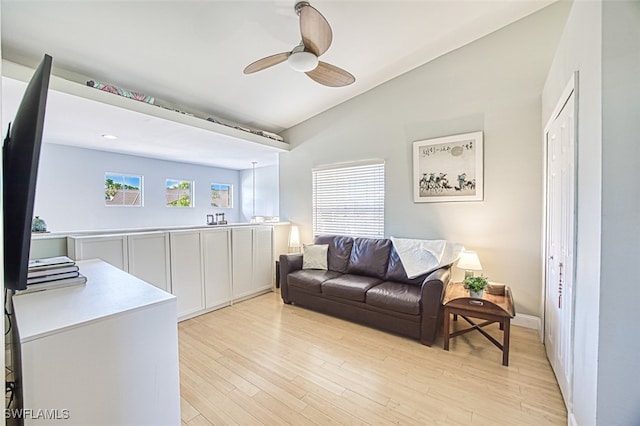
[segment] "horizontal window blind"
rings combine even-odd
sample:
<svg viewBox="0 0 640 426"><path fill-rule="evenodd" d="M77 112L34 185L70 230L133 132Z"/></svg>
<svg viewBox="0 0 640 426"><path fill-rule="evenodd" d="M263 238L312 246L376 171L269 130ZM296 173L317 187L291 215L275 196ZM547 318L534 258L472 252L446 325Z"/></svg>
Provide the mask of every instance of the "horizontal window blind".
<svg viewBox="0 0 640 426"><path fill-rule="evenodd" d="M384 236L384 201L385 197L384 178L384 162L371 163L313 169L313 229L314 235L328 234L335 235L346 235L363 237L380 238Z"/></svg>

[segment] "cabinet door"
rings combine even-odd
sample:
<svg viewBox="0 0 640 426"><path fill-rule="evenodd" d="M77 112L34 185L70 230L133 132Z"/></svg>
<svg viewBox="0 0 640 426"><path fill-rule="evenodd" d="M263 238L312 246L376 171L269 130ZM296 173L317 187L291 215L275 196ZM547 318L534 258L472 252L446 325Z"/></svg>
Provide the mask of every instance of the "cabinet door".
<svg viewBox="0 0 640 426"><path fill-rule="evenodd" d="M165 232L150 232L148 233L132 234L127 236L128 248L129 273L167 292L171 291L170 281L169 254L169 235Z"/></svg>
<svg viewBox="0 0 640 426"><path fill-rule="evenodd" d="M253 232L252 227L232 228L232 259L233 299L245 297L253 293Z"/></svg>
<svg viewBox="0 0 640 426"><path fill-rule="evenodd" d="M174 232L170 232L170 261L172 292L177 298L178 318L195 313L204 309L204 302L203 279L200 235L199 231L178 231Z"/></svg>
<svg viewBox="0 0 640 426"><path fill-rule="evenodd" d="M273 265L274 267L273 257L272 228L267 226L253 227L253 265L254 269L253 280L253 287L254 291L261 291L272 288L273 278Z"/></svg>
<svg viewBox="0 0 640 426"><path fill-rule="evenodd" d="M127 235L106 235L104 236L80 237L67 237L68 256L74 260L100 259L128 273Z"/></svg>
<svg viewBox="0 0 640 426"><path fill-rule="evenodd" d="M231 297L231 268L230 245L230 233L228 229L216 229L201 232L203 248L204 281L205 297L205 307L208 309L223 306L229 304Z"/></svg>

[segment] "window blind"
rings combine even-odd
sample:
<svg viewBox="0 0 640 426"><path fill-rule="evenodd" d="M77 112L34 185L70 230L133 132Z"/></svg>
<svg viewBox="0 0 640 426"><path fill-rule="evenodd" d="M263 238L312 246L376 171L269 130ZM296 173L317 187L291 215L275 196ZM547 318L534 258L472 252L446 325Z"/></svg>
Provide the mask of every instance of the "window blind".
<svg viewBox="0 0 640 426"><path fill-rule="evenodd" d="M361 237L380 238L384 237L384 201L385 197L384 178L384 162L375 162L325 167L313 170L313 229L314 235L328 234L335 235L347 235Z"/></svg>

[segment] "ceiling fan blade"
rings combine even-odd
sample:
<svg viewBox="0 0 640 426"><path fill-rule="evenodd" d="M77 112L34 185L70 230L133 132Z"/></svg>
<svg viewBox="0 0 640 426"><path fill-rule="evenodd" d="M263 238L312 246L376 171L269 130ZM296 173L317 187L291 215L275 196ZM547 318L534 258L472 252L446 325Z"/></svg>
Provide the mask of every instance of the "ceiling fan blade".
<svg viewBox="0 0 640 426"><path fill-rule="evenodd" d="M331 87L341 87L349 85L355 82L355 77L347 71L333 65L320 61L315 69L305 73L313 80L323 85Z"/></svg>
<svg viewBox="0 0 640 426"><path fill-rule="evenodd" d="M243 74L250 74L255 72L260 71L280 63L286 61L290 54L290 52L285 52L273 55L258 60L250 64L244 69Z"/></svg>
<svg viewBox="0 0 640 426"><path fill-rule="evenodd" d="M303 43L306 49L319 56L326 52L332 43L332 31L330 25L321 13L306 2L302 2L299 10L300 20L300 27Z"/></svg>

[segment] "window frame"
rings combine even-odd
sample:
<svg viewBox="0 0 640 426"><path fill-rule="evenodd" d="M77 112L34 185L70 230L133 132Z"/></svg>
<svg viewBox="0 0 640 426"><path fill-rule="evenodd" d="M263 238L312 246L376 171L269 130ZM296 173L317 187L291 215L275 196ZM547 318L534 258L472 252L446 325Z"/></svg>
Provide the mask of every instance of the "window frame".
<svg viewBox="0 0 640 426"><path fill-rule="evenodd" d="M195 208L195 180L184 179L166 178L165 181L165 206L168 208ZM169 182L177 182L173 186L185 183L189 183L190 185L189 191L190 205L188 206L178 204L174 205L167 203L167 190L172 189L169 185ZM176 201L181 199L179 197Z"/></svg>
<svg viewBox="0 0 640 426"><path fill-rule="evenodd" d="M368 160L356 162L334 164L318 167L312 169L312 223L314 236L325 234L373 238L384 238L386 185L385 160ZM360 179L354 182L354 178Z"/></svg>
<svg viewBox="0 0 640 426"><path fill-rule="evenodd" d="M210 207L218 209L232 209L234 204L233 188L233 184L227 183L218 183L214 182L210 184ZM214 190L213 187L214 185L223 186L227 186L229 195L228 197L229 201L228 206L215 206L213 203L213 194Z"/></svg>
<svg viewBox="0 0 640 426"><path fill-rule="evenodd" d="M137 208L144 207L144 176L140 174L127 173L115 172L104 172L104 177L103 181L104 185L105 203L105 207L124 207ZM111 177L118 177L122 178L122 184L126 186L126 178L135 178L139 180L139 197L140 201L139 204L124 204L126 197L123 196L123 204L107 204L107 180Z"/></svg>

